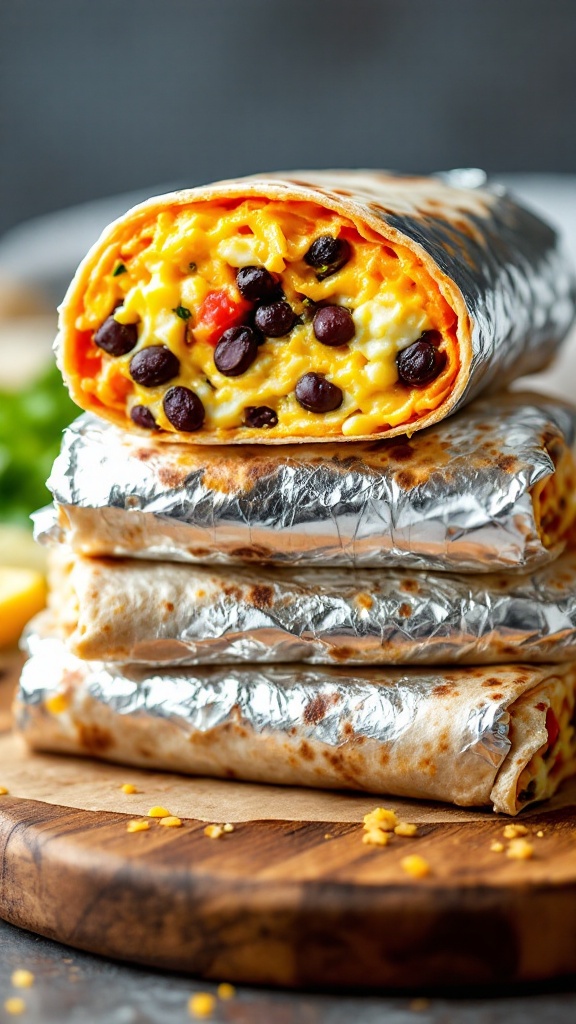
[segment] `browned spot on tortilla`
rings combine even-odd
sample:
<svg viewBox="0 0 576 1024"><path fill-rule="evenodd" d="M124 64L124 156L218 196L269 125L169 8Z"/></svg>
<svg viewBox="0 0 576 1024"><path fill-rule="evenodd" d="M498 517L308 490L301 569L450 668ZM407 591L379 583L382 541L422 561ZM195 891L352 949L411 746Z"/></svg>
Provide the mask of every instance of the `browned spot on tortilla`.
<svg viewBox="0 0 576 1024"><path fill-rule="evenodd" d="M356 656L357 652L355 648L344 645L339 645L339 646L331 648L330 653L332 658L336 661L344 662L352 660Z"/></svg>
<svg viewBox="0 0 576 1024"><path fill-rule="evenodd" d="M540 711L544 711L547 710L547 705L543 702L539 702L539 703L535 705L535 708Z"/></svg>
<svg viewBox="0 0 576 1024"><path fill-rule="evenodd" d="M168 613L172 613L174 610L174 606L173 602L167 601L164 604L165 609Z"/></svg>
<svg viewBox="0 0 576 1024"><path fill-rule="evenodd" d="M430 775L435 775L437 770L436 766L433 762L431 758L422 758L418 763L417 767L423 772L425 772Z"/></svg>
<svg viewBox="0 0 576 1024"><path fill-rule="evenodd" d="M450 683L444 682L446 683L437 684L432 691L432 696L445 696L452 693L454 686L455 685Z"/></svg>
<svg viewBox="0 0 576 1024"><path fill-rule="evenodd" d="M412 458L415 453L413 447L408 443L394 444L390 447L389 452L391 458L397 461L406 461Z"/></svg>
<svg viewBox="0 0 576 1024"><path fill-rule="evenodd" d="M148 759L152 757L154 753L150 748L143 744L136 747L137 753L144 758Z"/></svg>
<svg viewBox="0 0 576 1024"><path fill-rule="evenodd" d="M352 735L353 735L354 731L352 726L350 722L346 722L343 727L343 731L344 735L348 737Z"/></svg>
<svg viewBox="0 0 576 1024"><path fill-rule="evenodd" d="M272 554L271 550L260 546L255 545L251 547L239 547L231 549L229 553L231 558L237 559L243 561L250 562L254 561L259 562L270 560Z"/></svg>
<svg viewBox="0 0 576 1024"><path fill-rule="evenodd" d="M341 700L341 696L337 692L329 695L318 694L308 703L303 712L303 721L309 725L314 725L322 721L330 708L338 704Z"/></svg>
<svg viewBox="0 0 576 1024"><path fill-rule="evenodd" d="M518 464L518 461L516 457L512 455L505 455L501 454L496 458L496 462L499 468L505 472L512 473L516 468Z"/></svg>
<svg viewBox="0 0 576 1024"><path fill-rule="evenodd" d="M403 470L396 474L396 479L399 486L406 490L412 489L415 485L417 481L417 478L414 473L409 470Z"/></svg>
<svg viewBox="0 0 576 1024"><path fill-rule="evenodd" d="M274 600L274 591L272 586L261 584L257 584L252 587L249 596L249 601L255 608L269 608L273 606Z"/></svg>
<svg viewBox="0 0 576 1024"><path fill-rule="evenodd" d="M97 725L87 725L83 723L75 723L78 734L78 738L80 745L90 752L97 753L102 753L108 750L114 745L114 741L110 731Z"/></svg>
<svg viewBox="0 0 576 1024"><path fill-rule="evenodd" d="M406 592L411 593L419 593L420 589L420 585L416 580L412 578L408 578L400 584L400 589Z"/></svg>
<svg viewBox="0 0 576 1024"><path fill-rule="evenodd" d="M390 755L388 751L383 749L380 753L380 762L383 766L387 765L390 759Z"/></svg>
<svg viewBox="0 0 576 1024"><path fill-rule="evenodd" d="M232 779L236 779L237 775L236 771L229 767L224 768L224 774L226 778Z"/></svg>
<svg viewBox="0 0 576 1024"><path fill-rule="evenodd" d="M361 609L370 610L374 604L372 596L366 593L362 592L356 595L355 602Z"/></svg>
<svg viewBox="0 0 576 1024"><path fill-rule="evenodd" d="M299 751L303 759L310 761L315 759L315 755L313 750L309 743L304 739L299 746Z"/></svg>
<svg viewBox="0 0 576 1024"><path fill-rule="evenodd" d="M497 692L491 694L492 699L496 700L500 700L504 697L503 693L499 692Z"/></svg>
<svg viewBox="0 0 576 1024"><path fill-rule="evenodd" d="M186 468L182 468L170 466L161 466L158 470L158 478L161 484L167 489L175 489L181 486L188 476L188 472Z"/></svg>
<svg viewBox="0 0 576 1024"><path fill-rule="evenodd" d="M494 677L490 677L481 684L484 688L498 687L501 683L501 679Z"/></svg>
<svg viewBox="0 0 576 1024"><path fill-rule="evenodd" d="M412 610L411 606L407 602L403 602L399 608L399 613L401 617L408 618L412 615Z"/></svg>
<svg viewBox="0 0 576 1024"><path fill-rule="evenodd" d="M223 590L224 595L229 598L238 603L242 602L243 594L240 588L235 585L224 585Z"/></svg>

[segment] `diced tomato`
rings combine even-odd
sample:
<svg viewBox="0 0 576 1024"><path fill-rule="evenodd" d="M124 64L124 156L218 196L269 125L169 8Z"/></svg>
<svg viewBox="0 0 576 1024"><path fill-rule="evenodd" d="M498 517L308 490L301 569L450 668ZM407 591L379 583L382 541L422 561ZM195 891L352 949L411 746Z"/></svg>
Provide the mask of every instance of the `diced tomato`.
<svg viewBox="0 0 576 1024"><path fill-rule="evenodd" d="M548 735L548 748L551 750L554 746L559 736L560 728L557 718L552 708L549 707L546 714L546 727Z"/></svg>
<svg viewBox="0 0 576 1024"><path fill-rule="evenodd" d="M224 288L209 293L200 306L194 327L194 336L215 346L223 332L229 328L240 324L245 318L252 307L250 303L242 298L233 298L228 289Z"/></svg>

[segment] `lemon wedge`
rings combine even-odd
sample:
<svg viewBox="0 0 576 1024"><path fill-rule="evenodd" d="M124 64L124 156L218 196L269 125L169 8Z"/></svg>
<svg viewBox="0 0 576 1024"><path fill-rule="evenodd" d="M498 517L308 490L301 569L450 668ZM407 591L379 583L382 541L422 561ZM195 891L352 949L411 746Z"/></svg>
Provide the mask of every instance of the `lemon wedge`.
<svg viewBox="0 0 576 1024"><path fill-rule="evenodd" d="M0 566L0 648L16 642L29 619L44 607L46 598L46 583L41 573L29 569Z"/></svg>

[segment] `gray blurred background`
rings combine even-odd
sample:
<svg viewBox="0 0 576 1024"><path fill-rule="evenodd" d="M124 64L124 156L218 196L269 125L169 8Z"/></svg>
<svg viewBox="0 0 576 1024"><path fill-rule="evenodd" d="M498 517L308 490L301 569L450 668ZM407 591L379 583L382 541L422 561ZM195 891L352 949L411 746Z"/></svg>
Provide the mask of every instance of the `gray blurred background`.
<svg viewBox="0 0 576 1024"><path fill-rule="evenodd" d="M96 197L173 182L192 183L259 170L311 166L375 166L423 172L449 166L480 165L491 171L576 171L576 3L572 0L0 0L0 234L21 220Z"/></svg>

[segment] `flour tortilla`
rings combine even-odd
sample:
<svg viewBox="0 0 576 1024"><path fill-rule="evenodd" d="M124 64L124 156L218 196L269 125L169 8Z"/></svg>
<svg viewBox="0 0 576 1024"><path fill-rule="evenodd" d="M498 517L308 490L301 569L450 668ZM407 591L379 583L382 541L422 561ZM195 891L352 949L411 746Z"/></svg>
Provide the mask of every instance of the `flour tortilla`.
<svg viewBox="0 0 576 1024"><path fill-rule="evenodd" d="M445 801L464 806L491 806L497 811L513 815L533 801L552 794L563 779L576 772L576 744L566 720L575 714L576 666L509 666L439 669L343 669L297 666L248 666L224 668L170 669L133 667L82 661L69 653L49 616L36 619L26 641L29 654L15 708L18 726L32 749L83 754L122 764L201 775L280 784L355 790ZM563 763L541 759L547 743L546 718L551 705L563 723ZM533 792L519 791L520 778L535 757L547 776Z"/></svg>
<svg viewBox="0 0 576 1024"><path fill-rule="evenodd" d="M350 220L360 233L405 246L419 258L458 318L457 337L461 364L450 393L437 408L409 424L401 424L378 432L379 439L416 431L440 421L489 385L503 386L506 382L546 367L575 316L575 282L552 229L500 191L456 186L466 179L412 178L376 171L307 171L232 180L157 196L133 208L106 229L79 267L60 309L59 331L55 345L58 362L74 402L130 430L135 428L124 412L104 406L81 389L74 368L76 321L90 277L105 252L135 234L144 224L168 208L215 200L261 197L272 200L314 202ZM201 443L286 443L310 440L305 437L270 438L265 431L244 428L225 431L198 430L194 434L158 433L159 440ZM317 435L314 441L334 440ZM372 433L352 440L374 438Z"/></svg>

